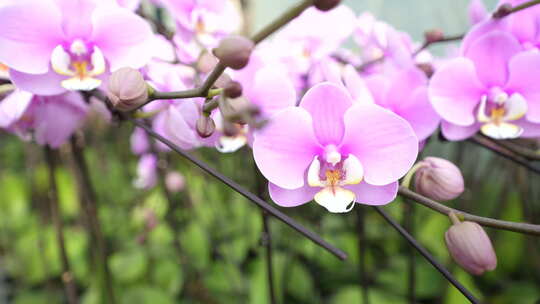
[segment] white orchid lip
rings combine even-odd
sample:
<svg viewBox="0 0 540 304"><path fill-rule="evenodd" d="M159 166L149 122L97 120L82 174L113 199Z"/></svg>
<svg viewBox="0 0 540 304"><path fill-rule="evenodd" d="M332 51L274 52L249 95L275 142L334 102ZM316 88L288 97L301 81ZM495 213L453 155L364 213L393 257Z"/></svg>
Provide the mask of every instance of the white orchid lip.
<svg viewBox="0 0 540 304"><path fill-rule="evenodd" d="M495 139L510 139L519 137L523 133L523 129L519 126L510 122L518 120L526 114L528 108L527 103L523 96L518 93L515 93L510 96L505 92L500 91L495 94L490 94L490 100L492 100L494 104L488 111L487 106L488 98L485 94L481 100L477 115L477 120L483 124L481 127L481 132L486 135Z"/></svg>
<svg viewBox="0 0 540 304"><path fill-rule="evenodd" d="M80 90L87 91L92 90L100 86L102 81L95 77L103 74L106 70L106 64L104 55L98 47L94 46L90 55L87 45L77 38L69 47L68 53L62 45L58 45L53 51L51 57L51 64L54 71L58 74L71 77L61 82L63 87L69 90Z"/></svg>
<svg viewBox="0 0 540 304"><path fill-rule="evenodd" d="M344 188L343 186L357 184L361 182L363 178L363 168L358 158L353 155L349 155L343 160L341 154L333 147L325 148L325 162L321 163L319 156L315 156L308 170L307 178L309 186L323 188L315 195L314 200L319 204L331 212L338 213L348 212L354 207L354 203L356 196L354 192ZM339 157L334 154L338 153Z"/></svg>

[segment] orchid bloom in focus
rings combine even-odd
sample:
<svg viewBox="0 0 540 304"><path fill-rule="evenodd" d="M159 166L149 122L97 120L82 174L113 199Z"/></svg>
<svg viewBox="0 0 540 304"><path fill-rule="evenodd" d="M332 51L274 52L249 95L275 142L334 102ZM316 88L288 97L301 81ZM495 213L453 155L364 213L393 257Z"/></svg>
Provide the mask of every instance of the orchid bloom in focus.
<svg viewBox="0 0 540 304"><path fill-rule="evenodd" d="M120 7L116 2L96 0L28 0L0 7L0 46L0 61L9 67L11 79L19 88L36 94L53 95L69 90L91 90L99 87L109 70L113 71L126 66L139 69L148 62L152 54L147 43L153 36L150 26L141 18L128 9Z"/></svg>
<svg viewBox="0 0 540 304"><path fill-rule="evenodd" d="M471 136L479 130L484 134L495 139L507 139L521 137L535 137L540 135L540 88L536 83L540 69L540 53L533 51L523 52L519 41L508 33L500 31L493 31L479 38L465 50L463 56L453 59L436 71L431 79L429 87L429 96L435 110L443 119L442 130L445 137L451 140L460 140Z"/></svg>
<svg viewBox="0 0 540 304"><path fill-rule="evenodd" d="M269 181L269 191L272 198L279 205L289 207L301 205L313 199L331 212L346 212L351 210L355 202L371 205L380 205L388 203L394 199L397 193L397 180L404 175L413 164L418 152L418 141L410 125L400 117L389 111L373 104L354 103L348 92L341 86L330 83L322 83L310 89L303 98L299 107L290 107L277 112L271 117L269 125L256 133L253 148L255 161L261 172Z"/></svg>

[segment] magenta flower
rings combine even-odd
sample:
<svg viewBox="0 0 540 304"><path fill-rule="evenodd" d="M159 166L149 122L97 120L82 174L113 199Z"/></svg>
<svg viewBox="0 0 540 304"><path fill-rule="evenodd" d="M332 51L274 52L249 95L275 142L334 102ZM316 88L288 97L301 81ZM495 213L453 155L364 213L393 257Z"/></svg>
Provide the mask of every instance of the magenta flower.
<svg viewBox="0 0 540 304"><path fill-rule="evenodd" d="M429 89L429 95L434 108L443 119L442 129L444 136L451 140L459 140L469 137L479 130L484 134L496 139L502 139L540 136L540 88L536 83L540 70L540 53L533 51L523 53L519 42L509 33L498 31L493 31L481 37L466 49L462 56L452 60L436 71L431 79Z"/></svg>
<svg viewBox="0 0 540 304"><path fill-rule="evenodd" d="M142 19L129 10L118 6L115 2L91 0L44 0L42 1L21 1L0 8L0 46L0 61L9 66L12 81L20 88L37 94L48 95L60 94L66 90L89 90L99 87L107 71L126 66L139 68L146 64L152 55L147 42L153 37L150 26Z"/></svg>
<svg viewBox="0 0 540 304"><path fill-rule="evenodd" d="M74 93L70 93L54 96L38 96L24 91L16 90L0 102L0 127L20 136L22 139L29 140L33 137L38 144L43 145L48 145L53 148L61 146L82 124L87 115L88 110L88 106L79 94Z"/></svg>
<svg viewBox="0 0 540 304"><path fill-rule="evenodd" d="M289 107L273 115L268 126L255 134L255 139L253 147L255 160L262 173L269 181L269 189L272 199L281 206L291 207L303 204L313 199L331 212L348 212L356 202L372 205L386 204L395 198L397 191L397 181L412 165L418 153L418 141L412 129L406 121L393 113L373 104L354 104L349 94L340 86L329 83L322 83L309 90L303 98L299 107Z"/></svg>

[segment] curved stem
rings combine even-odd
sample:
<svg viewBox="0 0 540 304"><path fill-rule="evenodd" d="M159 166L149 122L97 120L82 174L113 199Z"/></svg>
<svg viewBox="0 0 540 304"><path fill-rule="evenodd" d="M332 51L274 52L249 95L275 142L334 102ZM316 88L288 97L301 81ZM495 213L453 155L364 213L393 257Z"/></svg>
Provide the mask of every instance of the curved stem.
<svg viewBox="0 0 540 304"><path fill-rule="evenodd" d="M540 225L536 225L525 223L514 222L499 220L491 218L479 216L464 212L463 211L448 207L442 204L421 195L404 187L400 187L398 193L400 195L423 205L444 215L448 215L452 212L459 218L462 220L466 220L475 222L483 226L532 235L540 236ZM405 202L409 202L407 199Z"/></svg>

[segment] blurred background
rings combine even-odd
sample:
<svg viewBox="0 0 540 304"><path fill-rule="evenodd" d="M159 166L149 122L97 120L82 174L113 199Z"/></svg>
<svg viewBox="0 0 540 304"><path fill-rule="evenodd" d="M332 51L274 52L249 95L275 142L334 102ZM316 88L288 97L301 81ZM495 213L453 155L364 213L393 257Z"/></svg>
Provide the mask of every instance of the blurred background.
<svg viewBox="0 0 540 304"><path fill-rule="evenodd" d="M180 172L186 184L180 191L165 191L160 186L146 192L133 187L138 160L129 150L129 138L133 128L128 124L108 126L98 119L89 121L85 130L77 135L73 145L67 145L52 157L58 164L55 176L65 233L67 250L78 292L84 304L104 303L100 296L103 279L92 257L96 254L88 233L89 224L81 203L85 199L77 187L77 160L73 158L72 149L83 145L98 208L117 304L215 303L269 304L262 217L257 207L176 155L163 155L160 160L161 173ZM365 266L370 304L406 304L408 244L369 207L358 206L349 214L331 214L312 203L296 208L282 210L349 254L347 261L340 261L281 223L270 218L269 223L272 238L275 288L278 303L361 303L360 269ZM43 148L21 141L12 135L0 132L0 303L30 304L64 303L60 260L48 205L51 184ZM499 263L497 269L480 277L469 276L452 262L444 244L444 233L451 224L446 217L418 205L415 209L416 238L451 270L458 279L485 303L502 304L512 303L535 304L540 298L540 239L514 233L487 229L496 249ZM463 196L449 205L477 214L508 220L540 223L538 177L470 143L443 143L434 135L422 155L445 157L457 163L464 173L467 189ZM439 28L449 34L463 33L469 26L466 9L468 0L385 0L345 0L358 13L368 10L381 19L410 34L420 43L425 29ZM416 256L416 283L418 303L433 304L460 304L468 301L426 261ZM223 154L211 149L197 150L194 154L256 193L261 187L254 178L254 166L250 152L244 148L233 154ZM291 0L253 0L253 27L258 29L297 1ZM405 205L399 199L383 208L401 221ZM358 241L359 215L364 216L365 240ZM366 251L366 263L360 266L359 255L361 247ZM496 1L490 0L485 3L492 9ZM444 53L444 45L434 51Z"/></svg>

